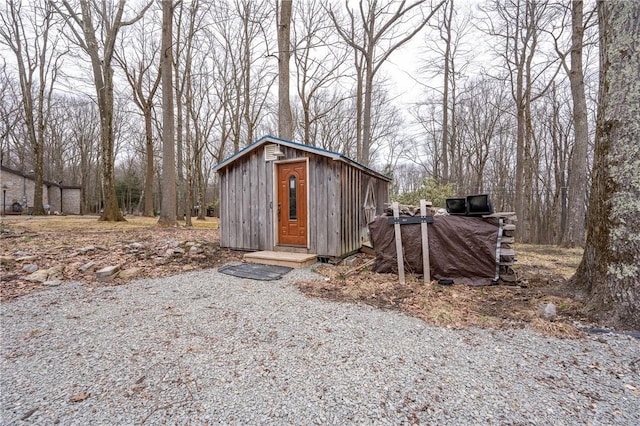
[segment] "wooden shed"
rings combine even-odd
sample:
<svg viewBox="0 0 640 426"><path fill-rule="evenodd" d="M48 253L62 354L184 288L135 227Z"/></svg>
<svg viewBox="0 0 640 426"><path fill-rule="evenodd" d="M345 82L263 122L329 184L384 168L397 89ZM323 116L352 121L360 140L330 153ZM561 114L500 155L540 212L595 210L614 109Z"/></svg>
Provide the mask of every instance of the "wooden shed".
<svg viewBox="0 0 640 426"><path fill-rule="evenodd" d="M262 250L291 251L316 254L320 257L342 257L360 249L362 242L367 239L367 223L383 212L384 204L388 202L389 178L338 153L270 136L265 136L218 164L214 169L220 176L220 243L222 247L254 251Z"/></svg>

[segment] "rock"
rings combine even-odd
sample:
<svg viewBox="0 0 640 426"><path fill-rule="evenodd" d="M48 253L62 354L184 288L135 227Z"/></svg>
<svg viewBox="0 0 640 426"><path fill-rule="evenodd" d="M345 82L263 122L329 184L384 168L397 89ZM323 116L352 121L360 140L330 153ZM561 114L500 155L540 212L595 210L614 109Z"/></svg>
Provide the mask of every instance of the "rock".
<svg viewBox="0 0 640 426"><path fill-rule="evenodd" d="M48 269L48 278L49 280L56 279L62 279L63 277L64 265L57 265L53 267Z"/></svg>
<svg viewBox="0 0 640 426"><path fill-rule="evenodd" d="M111 266L105 267L97 271L96 272L96 278L100 281L108 281L117 276L119 271L120 271L120 266L116 265L115 266Z"/></svg>
<svg viewBox="0 0 640 426"><path fill-rule="evenodd" d="M84 254L85 254L90 251L95 251L96 249L97 248L93 245L88 245L90 246L83 247L77 250L79 253Z"/></svg>
<svg viewBox="0 0 640 426"><path fill-rule="evenodd" d="M177 248L170 248L165 251L165 256L168 257L174 256L177 255L181 255L185 253L185 250L179 247L175 247Z"/></svg>
<svg viewBox="0 0 640 426"><path fill-rule="evenodd" d="M127 279L131 279L139 275L140 271L140 268L134 267L132 268L126 269L121 271L118 276L120 278Z"/></svg>
<svg viewBox="0 0 640 426"><path fill-rule="evenodd" d="M8 264L12 264L15 260L16 259L12 256L6 256L2 255L4 256L0 256L0 264L4 264L2 265Z"/></svg>
<svg viewBox="0 0 640 426"><path fill-rule="evenodd" d="M194 245L189 248L189 254L197 254L203 252L203 250L199 247Z"/></svg>
<svg viewBox="0 0 640 426"><path fill-rule="evenodd" d="M130 243L128 247L134 249L140 249L144 247L144 245L138 242Z"/></svg>
<svg viewBox="0 0 640 426"><path fill-rule="evenodd" d="M25 264L22 269L24 272L31 273L35 272L39 269L37 265L38 264Z"/></svg>
<svg viewBox="0 0 640 426"><path fill-rule="evenodd" d="M43 282L43 285L51 287L53 287L61 285L62 281L59 279L54 279L52 280L48 280Z"/></svg>
<svg viewBox="0 0 640 426"><path fill-rule="evenodd" d="M186 247L196 246L198 244L194 241L187 241L185 244Z"/></svg>
<svg viewBox="0 0 640 426"><path fill-rule="evenodd" d="M45 270L39 270L32 273L25 278L27 281L34 282L38 282L42 283L48 280L48 274L49 276L48 270L44 269Z"/></svg>
<svg viewBox="0 0 640 426"><path fill-rule="evenodd" d="M555 319L557 313L556 312L556 308L555 304L551 303L547 304L541 305L539 307L539 316L544 319L551 321Z"/></svg>
<svg viewBox="0 0 640 426"><path fill-rule="evenodd" d="M179 247L181 245L179 241L175 240L168 240L166 243L167 246L170 247Z"/></svg>
<svg viewBox="0 0 640 426"><path fill-rule="evenodd" d="M78 270L84 273L91 270L95 267L96 263L95 261L91 261L89 262L88 262L79 267Z"/></svg>
<svg viewBox="0 0 640 426"><path fill-rule="evenodd" d="M22 256L15 259L16 262L31 262L37 259L37 256L33 255L30 255L26 256Z"/></svg>
<svg viewBox="0 0 640 426"><path fill-rule="evenodd" d="M343 260L343 264L346 266L350 267L354 267L357 261L358 261L358 257L356 256L350 256Z"/></svg>
<svg viewBox="0 0 640 426"><path fill-rule="evenodd" d="M31 254L31 253L24 251L15 251L14 254L17 257L21 257L30 256Z"/></svg>

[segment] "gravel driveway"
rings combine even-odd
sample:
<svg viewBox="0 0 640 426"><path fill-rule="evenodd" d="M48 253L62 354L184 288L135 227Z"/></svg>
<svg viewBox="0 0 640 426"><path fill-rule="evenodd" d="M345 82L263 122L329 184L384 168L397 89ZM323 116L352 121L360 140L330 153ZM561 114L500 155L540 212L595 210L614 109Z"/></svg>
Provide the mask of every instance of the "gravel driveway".
<svg viewBox="0 0 640 426"><path fill-rule="evenodd" d="M69 283L0 304L2 322L0 418L3 424L87 425L92 424L505 424L611 424L640 425L640 341L626 336L608 335L573 341L541 336L527 330L456 330L434 327L404 315L359 305L334 303L305 297L291 283L314 276L308 269L292 271L281 281L262 282L230 277L212 270L189 273L167 278L137 281L125 286L90 288L77 283Z"/></svg>

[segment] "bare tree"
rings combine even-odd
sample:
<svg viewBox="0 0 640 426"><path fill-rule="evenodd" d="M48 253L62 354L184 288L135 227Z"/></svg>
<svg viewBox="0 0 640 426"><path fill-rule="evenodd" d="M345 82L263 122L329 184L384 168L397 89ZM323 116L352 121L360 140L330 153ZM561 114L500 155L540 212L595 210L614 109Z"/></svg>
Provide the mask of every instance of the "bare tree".
<svg viewBox="0 0 640 426"><path fill-rule="evenodd" d="M217 89L225 107L223 113L227 124L221 124L225 127L224 134L231 144L234 153L254 140L256 129L264 117L269 98L270 89L276 80L278 75L270 61L269 44L266 31L273 18L265 0L235 0L230 4L220 3L214 12L214 26L207 31L216 48L213 53L218 59L218 69L216 73L223 81L219 84L223 87Z"/></svg>
<svg viewBox="0 0 640 426"><path fill-rule="evenodd" d="M571 5L571 26L572 32L570 54L571 63L569 68L565 61L566 54L560 51L557 39L555 39L555 47L570 81L573 107L574 143L568 185L566 226L562 235L562 245L568 247L583 246L585 238L586 202L587 188L587 169L589 138L587 105L586 101L583 62L583 49L585 28L588 24L593 13L589 13L585 22L583 9L585 3L581 0L572 0Z"/></svg>
<svg viewBox="0 0 640 426"><path fill-rule="evenodd" d="M6 64L2 64L0 71L0 145L1 165L11 165L13 145L12 141L16 139L15 136L22 118L21 113L24 109L20 106L19 96L15 90L19 85L12 76L7 73Z"/></svg>
<svg viewBox="0 0 640 426"><path fill-rule="evenodd" d="M24 112L24 120L31 149L35 185L33 201L33 214L38 215L45 214L43 201L45 133L47 121L50 114L53 89L64 54L56 51L57 39L53 31L54 15L51 3L47 1L40 1L24 8L21 2L10 0L5 5L6 10L0 14L0 42L10 48L14 55L17 64L21 95Z"/></svg>
<svg viewBox="0 0 640 426"><path fill-rule="evenodd" d="M521 0L515 0L505 3L499 0L495 1L485 9L488 14L493 13L499 18L497 26L489 19L487 32L500 40L498 55L504 62L516 111L517 135L516 141L515 208L520 224L517 236L522 242L530 241L532 236L532 223L534 172L532 155L533 143L531 109L532 103L546 93L560 67L554 67L553 61L534 61L539 51L542 28L549 24L548 2L533 2ZM547 76L551 68L552 78ZM542 80L548 82L540 87Z"/></svg>
<svg viewBox="0 0 640 426"><path fill-rule="evenodd" d="M600 1L598 5L600 36L600 89L593 177L587 224L587 240L582 261L573 279L575 284L587 291L589 297L587 309L600 319L614 326L640 329L640 220L640 152L638 142L640 138L640 29L636 17L640 15L640 3L631 1L618 2Z"/></svg>
<svg viewBox="0 0 640 426"><path fill-rule="evenodd" d="M153 66L158 63L157 59L159 48L155 40L149 37L147 20L143 19L140 22L143 28L138 28L134 35L128 41L128 48L123 44L119 52L115 53L115 59L123 70L132 92L134 104L140 109L144 120L145 140L145 180L143 196L144 204L142 211L144 216L154 217L153 193L154 185L154 154L153 113L156 93L160 83L161 71L159 66L154 74Z"/></svg>
<svg viewBox="0 0 640 426"><path fill-rule="evenodd" d="M100 170L99 147L97 143L100 134L99 125L99 114L94 103L87 100L71 99L67 102L69 113L67 124L69 137L72 143L73 160L72 165L78 168L77 177L71 181L80 182L81 189L81 212L99 211L99 194L96 190L98 187Z"/></svg>
<svg viewBox="0 0 640 426"><path fill-rule="evenodd" d="M276 4L276 13L278 17L277 24L278 58L279 71L278 72L278 133L279 137L290 140L293 136L293 122L290 101L290 75L291 37L292 0L278 0Z"/></svg>
<svg viewBox="0 0 640 426"><path fill-rule="evenodd" d="M339 70L346 60L348 52L336 45L339 40L335 40L335 35L326 21L326 16L323 12L323 7L319 1L304 2L297 8L293 26L294 36L294 61L297 73L297 91L301 106L301 121L302 131L301 140L308 145L316 145L315 138L311 137L313 131L312 127L316 121L321 120L329 114L331 110L336 108L350 96L348 93L342 96L322 99L334 99L334 103L322 103L326 108L318 109L320 102L315 102L317 97L341 76Z"/></svg>
<svg viewBox="0 0 640 426"><path fill-rule="evenodd" d="M53 2L50 3L67 19L68 26L72 33L68 36L90 57L100 119L101 156L103 177L104 206L100 221L125 221L119 208L115 186L114 165L115 161L114 140L114 121L113 70L112 65L117 38L121 28L133 24L141 18L152 3L148 3L143 9L130 20L124 20L125 0L119 0L116 8L107 2L98 3L88 0L79 0L80 12L66 0L62 0L63 10Z"/></svg>
<svg viewBox="0 0 640 426"><path fill-rule="evenodd" d="M173 79L172 75L173 67L173 5L168 1L163 1L162 6L162 13L161 69L162 83L162 103L163 107L162 122L162 140L163 144L162 155L162 197L159 224L163 226L177 226L176 205L176 174L174 128Z"/></svg>
<svg viewBox="0 0 640 426"><path fill-rule="evenodd" d="M345 29L340 23L333 10L329 8L328 12L339 34L350 47L361 54L364 65L364 102L362 108L362 143L361 156L357 160L366 165L370 162L371 131L372 117L372 101L374 81L374 77L391 54L410 40L423 29L430 19L445 2L445 0L440 1L429 8L426 14L424 12L408 32L396 32L396 26L406 24L412 19L411 13L420 12L422 6L427 4L427 0L418 0L407 5L405 0L397 4L390 2L380 5L377 0L370 0L366 6L360 1L359 6L359 16L355 18L353 10L346 4L347 12L350 18L351 29ZM359 31L355 29L356 21L362 25Z"/></svg>

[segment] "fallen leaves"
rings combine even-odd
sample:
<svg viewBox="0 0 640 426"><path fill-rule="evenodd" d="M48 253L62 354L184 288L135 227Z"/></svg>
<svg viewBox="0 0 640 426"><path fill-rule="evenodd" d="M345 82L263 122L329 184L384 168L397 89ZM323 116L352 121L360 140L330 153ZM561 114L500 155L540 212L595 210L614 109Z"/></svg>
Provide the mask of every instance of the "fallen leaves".
<svg viewBox="0 0 640 426"><path fill-rule="evenodd" d="M364 265L369 265L371 257L360 253L357 259L348 266L321 265L315 271L328 278L324 280L298 283L299 288L308 295L338 301L361 302L381 308L399 310L438 326L454 328L464 328L472 326L484 328L521 328L527 325L541 334L566 338L576 338L585 335L573 325L573 320L580 319L580 303L572 299L569 293L562 293L557 283L566 281L561 274L552 269L553 263L541 261L542 267L535 267L532 261L522 274L518 270L518 275L528 279L529 283L526 287L515 285L500 285L484 287L471 287L462 285L444 286L433 282L426 285L418 278L408 275L406 285L399 284L397 276L392 274L376 274ZM552 303L557 306L557 320L552 322L538 318L538 305ZM518 248L519 256L530 260L539 258L545 255L534 249L534 256L527 257L528 245ZM575 252L569 252L566 264L577 265L579 259ZM557 249L552 255L559 256ZM352 273L356 268L358 273Z"/></svg>
<svg viewBox="0 0 640 426"><path fill-rule="evenodd" d="M36 263L40 271L58 267L61 279L68 281L79 281L94 285L122 285L134 278L154 278L176 274L186 271L216 267L225 263L241 259L243 253L219 248L217 222L208 221L201 223L196 222L192 228L159 228L152 218L128 218L128 222L115 224L100 222L95 218L69 216L52 218L36 218L32 220L8 221L3 225L11 231L1 235L0 248L3 253L15 255L12 263L2 263L0 290L0 300L4 301L45 288L41 283L27 281L28 274L22 270L24 262ZM195 254L186 254L169 258L162 256L169 242L199 244L202 250ZM118 277L108 282L98 283L95 276L95 270L112 265L126 265Z"/></svg>
<svg viewBox="0 0 640 426"><path fill-rule="evenodd" d="M85 400L91 396L91 394L87 392L80 392L82 393L78 393L71 396L69 400L70 402L75 403L80 402Z"/></svg>

